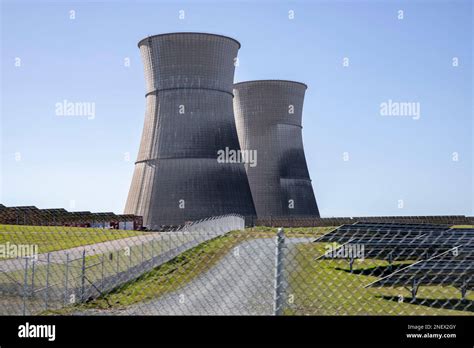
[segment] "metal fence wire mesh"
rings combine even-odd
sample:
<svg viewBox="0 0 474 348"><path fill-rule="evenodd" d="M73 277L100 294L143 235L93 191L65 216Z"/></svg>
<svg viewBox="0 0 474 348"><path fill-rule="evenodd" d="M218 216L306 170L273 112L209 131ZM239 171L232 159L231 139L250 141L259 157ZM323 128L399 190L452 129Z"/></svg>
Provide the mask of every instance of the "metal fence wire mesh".
<svg viewBox="0 0 474 348"><path fill-rule="evenodd" d="M45 315L52 314L75 315L370 315L472 315L474 311L472 289L474 284L473 275L474 229L437 224L377 223L358 222L350 225L300 228L245 227L243 217L236 215L224 215L157 232L50 226L0 225L0 315Z"/></svg>

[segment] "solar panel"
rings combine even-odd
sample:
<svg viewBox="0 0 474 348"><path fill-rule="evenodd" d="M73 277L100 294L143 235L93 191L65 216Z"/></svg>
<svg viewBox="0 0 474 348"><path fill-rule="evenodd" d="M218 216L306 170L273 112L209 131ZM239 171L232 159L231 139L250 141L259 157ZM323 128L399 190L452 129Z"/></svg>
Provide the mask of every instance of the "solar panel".
<svg viewBox="0 0 474 348"><path fill-rule="evenodd" d="M455 247L429 259L419 261L367 285L366 287L407 287L411 288L412 296L415 300L419 286L424 285L432 285L453 286L458 287L461 291L462 298L464 299L467 291L474 289L474 249L472 243L472 245Z"/></svg>
<svg viewBox="0 0 474 348"><path fill-rule="evenodd" d="M51 225L60 225L86 227L96 227L105 228L111 226L107 223L128 222L133 222L134 228L141 228L142 224L142 217L129 214L125 214L117 215L112 212L107 212L93 213L89 211L83 211L69 212L62 208L57 208L39 209L34 206L25 206L7 207L0 204L0 223L7 224L12 224Z"/></svg>
<svg viewBox="0 0 474 348"><path fill-rule="evenodd" d="M23 211L34 210L38 210L38 208L34 206L12 206L14 207L10 207L10 209L20 210Z"/></svg>
<svg viewBox="0 0 474 348"><path fill-rule="evenodd" d="M454 215L450 216L390 216L368 217L353 217L354 220L362 222L385 223L442 223L451 224L466 221L466 217L462 215Z"/></svg>
<svg viewBox="0 0 474 348"><path fill-rule="evenodd" d="M389 227L393 227L395 226L403 228L406 227L429 228L447 228L452 226L449 224L442 224L420 223L411 223L389 222L382 222L384 223L377 222L360 222L360 221L353 224L352 225L352 226L359 225L368 227L372 226Z"/></svg>
<svg viewBox="0 0 474 348"><path fill-rule="evenodd" d="M40 214L40 210L34 206L16 206L14 207L4 207L4 209L0 210L0 222L7 224L32 224L36 223Z"/></svg>
<svg viewBox="0 0 474 348"><path fill-rule="evenodd" d="M474 229L451 229L444 226L440 226L420 228L415 228L407 224L384 224L383 228L377 225L374 229L374 224L357 224L353 225L345 225L315 240L315 242L335 242L336 246L331 251L331 253L325 253L316 259L332 258L334 252L349 250L359 250L357 259L365 258L386 259L391 266L393 261L400 260L414 260L425 259L441 253L454 247L462 245L474 248L473 244L474 238ZM349 252L348 256L351 272L355 256L355 254ZM393 226L393 228L387 226Z"/></svg>
<svg viewBox="0 0 474 348"><path fill-rule="evenodd" d="M66 210L62 208L52 208L48 209L41 209L42 212L48 213L56 215L59 215L68 213L67 210Z"/></svg>
<svg viewBox="0 0 474 348"><path fill-rule="evenodd" d="M376 224L378 225L371 224L367 225L363 224L356 224L352 225L344 225L316 239L315 242L345 242L354 237L372 235L376 238L377 235L381 238L388 235L418 235L428 233L438 233L449 230L449 227L443 225L431 227L416 227L409 225L402 225Z"/></svg>
<svg viewBox="0 0 474 348"><path fill-rule="evenodd" d="M92 216L92 220L97 221L107 221L117 220L117 215L116 215L112 212L105 212L101 213L93 213Z"/></svg>

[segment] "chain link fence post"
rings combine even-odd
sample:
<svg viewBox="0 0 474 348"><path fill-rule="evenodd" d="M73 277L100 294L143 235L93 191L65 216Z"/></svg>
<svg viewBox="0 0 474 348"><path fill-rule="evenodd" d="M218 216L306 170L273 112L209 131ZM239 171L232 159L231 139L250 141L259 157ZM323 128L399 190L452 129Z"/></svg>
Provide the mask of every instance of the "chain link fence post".
<svg viewBox="0 0 474 348"><path fill-rule="evenodd" d="M80 298L82 303L84 301L85 289L85 276L86 266L86 262L85 257L86 251L84 248L82 255L82 259L81 276L81 296Z"/></svg>
<svg viewBox="0 0 474 348"><path fill-rule="evenodd" d="M50 253L48 253L47 256L46 276L46 280L45 297L45 309L48 310L49 304L48 305L49 299L49 292L48 294L49 289L49 285L50 269Z"/></svg>
<svg viewBox="0 0 474 348"><path fill-rule="evenodd" d="M152 238L151 245L151 255L152 265L154 265L154 258L155 254L154 249L155 240L153 239Z"/></svg>
<svg viewBox="0 0 474 348"><path fill-rule="evenodd" d="M283 311L283 253L284 243L285 237L283 228L279 228L277 234L276 238L275 255L275 263L274 267L275 271L274 286L274 307L273 309L274 315L281 315Z"/></svg>
<svg viewBox="0 0 474 348"><path fill-rule="evenodd" d="M68 290L68 277L69 269L68 271L69 265L69 253L66 253L65 271L65 278L64 303L67 304Z"/></svg>
<svg viewBox="0 0 474 348"><path fill-rule="evenodd" d="M104 255L102 255L101 260L101 288L103 291L104 287Z"/></svg>
<svg viewBox="0 0 474 348"><path fill-rule="evenodd" d="M117 262L116 263L116 273L118 274L120 270L120 265L119 261L120 255L120 250L117 250L116 255Z"/></svg>
<svg viewBox="0 0 474 348"><path fill-rule="evenodd" d="M32 271L31 288L31 290L30 290L32 297L35 291L35 273L36 263L34 257L33 259L32 257L31 262L32 268L31 266Z"/></svg>
<svg viewBox="0 0 474 348"><path fill-rule="evenodd" d="M26 300L28 288L28 257L26 257L25 260L25 267L24 278L23 297L23 314L25 317L26 313Z"/></svg>

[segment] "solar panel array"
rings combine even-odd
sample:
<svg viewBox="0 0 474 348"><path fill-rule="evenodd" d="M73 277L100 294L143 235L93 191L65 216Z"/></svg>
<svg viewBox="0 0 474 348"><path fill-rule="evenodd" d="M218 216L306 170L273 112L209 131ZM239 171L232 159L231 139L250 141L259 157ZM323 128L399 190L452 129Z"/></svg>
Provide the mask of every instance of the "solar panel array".
<svg viewBox="0 0 474 348"><path fill-rule="evenodd" d="M396 260L400 261L419 260L368 285L371 286L397 286L410 287L414 299L420 285L448 285L460 288L463 299L468 289L473 289L474 251L474 228L452 228L448 225L384 223L358 223L350 225L344 225L316 239L315 242L335 243L337 250L353 249L358 246L363 248L363 258L378 259L386 259L391 263ZM354 254L349 254L350 269L352 273L355 258ZM319 259L329 257L325 253Z"/></svg>
<svg viewBox="0 0 474 348"><path fill-rule="evenodd" d="M0 204L0 224L27 225L59 225L85 227L112 227L118 228L118 224L128 222L133 222L135 229L140 229L142 225L142 217L130 214L117 214L110 212L95 213L88 211L82 211L70 212L62 208L52 209L39 209L34 206L25 206L7 207Z"/></svg>
<svg viewBox="0 0 474 348"><path fill-rule="evenodd" d="M419 286L423 285L427 286L446 285L453 286L460 289L462 298L464 299L467 291L474 289L474 244L472 241L468 244L453 248L426 260L421 260L402 269L394 272L368 285L367 287L377 287L398 286L409 287L415 300Z"/></svg>
<svg viewBox="0 0 474 348"><path fill-rule="evenodd" d="M245 218L252 223L249 223L252 225L282 227L304 227L327 226L338 226L346 224L353 224L357 222L380 223L422 224L441 224L464 225L474 225L474 217L472 217L461 215L438 215L434 216L382 216L360 217L331 217L319 218L312 216L284 217L273 216L263 217L259 216L258 218L249 216Z"/></svg>

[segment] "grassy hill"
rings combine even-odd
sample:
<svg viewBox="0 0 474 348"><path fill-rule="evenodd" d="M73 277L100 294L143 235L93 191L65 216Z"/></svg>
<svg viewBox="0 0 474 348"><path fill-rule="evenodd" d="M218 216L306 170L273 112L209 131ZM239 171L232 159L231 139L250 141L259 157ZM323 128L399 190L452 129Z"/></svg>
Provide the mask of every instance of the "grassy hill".
<svg viewBox="0 0 474 348"><path fill-rule="evenodd" d="M97 243L119 239L136 236L143 234L143 232L124 230L116 230L93 228L85 228L58 226L36 226L14 225L0 225L0 244L8 243L15 244L29 244L38 245L39 252L43 253L71 248L84 245L88 245Z"/></svg>

